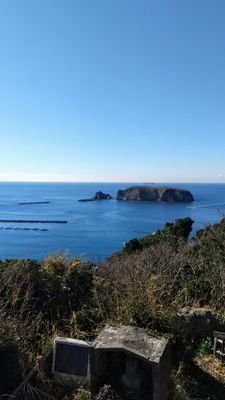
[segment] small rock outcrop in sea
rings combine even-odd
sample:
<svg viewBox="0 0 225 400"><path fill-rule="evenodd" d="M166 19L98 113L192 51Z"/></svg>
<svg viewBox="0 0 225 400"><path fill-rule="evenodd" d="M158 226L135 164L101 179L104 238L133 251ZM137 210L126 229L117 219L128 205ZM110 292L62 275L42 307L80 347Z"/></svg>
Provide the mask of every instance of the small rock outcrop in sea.
<svg viewBox="0 0 225 400"><path fill-rule="evenodd" d="M175 202L190 202L194 200L192 193L190 191L181 189L166 187L137 186L133 186L128 188L124 190L119 190L117 193L117 200L138 201L164 202L172 203Z"/></svg>
<svg viewBox="0 0 225 400"><path fill-rule="evenodd" d="M104 193L101 191L97 192L96 192L94 196L90 198L86 199L81 199L78 201L83 202L93 201L100 200L108 200L112 199L112 196L109 194Z"/></svg>

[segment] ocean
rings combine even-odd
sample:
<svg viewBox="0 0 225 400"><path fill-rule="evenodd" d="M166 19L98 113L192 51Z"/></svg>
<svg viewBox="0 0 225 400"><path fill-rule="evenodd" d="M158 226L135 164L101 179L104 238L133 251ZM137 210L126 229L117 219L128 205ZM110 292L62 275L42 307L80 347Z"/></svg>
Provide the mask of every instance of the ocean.
<svg viewBox="0 0 225 400"><path fill-rule="evenodd" d="M30 258L41 259L53 252L68 252L68 256L82 256L95 262L100 262L114 252L122 248L123 244L131 238L140 237L163 227L166 222L171 222L178 218L190 217L195 221L193 231L203 228L209 224L215 223L222 219L225 213L225 184L169 183L165 185L190 190L195 198L195 202L189 203L159 204L144 202L126 202L113 199L93 202L78 202L79 199L88 198L94 195L96 191L102 191L111 194L115 199L117 190L126 188L134 184L128 183L10 183L1 182L0 187L0 220L67 221L67 223L40 223L34 222L30 223L0 222L0 259L13 258ZM44 202L40 203L26 204L30 202Z"/></svg>

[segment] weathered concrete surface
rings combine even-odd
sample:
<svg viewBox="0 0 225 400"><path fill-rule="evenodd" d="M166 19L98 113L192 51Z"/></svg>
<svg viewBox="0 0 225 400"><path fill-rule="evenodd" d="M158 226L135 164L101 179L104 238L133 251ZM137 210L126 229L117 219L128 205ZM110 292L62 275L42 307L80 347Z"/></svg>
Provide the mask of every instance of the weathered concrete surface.
<svg viewBox="0 0 225 400"><path fill-rule="evenodd" d="M109 384L126 398L130 398L138 400L168 400L168 394L169 360L168 340L162 337L156 338L148 336L144 330L136 327L124 326L117 327L107 326L99 335L93 343L94 353L94 357L92 361L92 386L95 392L104 384Z"/></svg>
<svg viewBox="0 0 225 400"><path fill-rule="evenodd" d="M148 336L143 329L135 327L127 326L114 327L108 326L101 332L97 338L93 343L94 348L97 349L113 350L114 349L123 349L133 353L149 362L159 363L162 355L168 343L168 340L162 337L160 339L153 337Z"/></svg>

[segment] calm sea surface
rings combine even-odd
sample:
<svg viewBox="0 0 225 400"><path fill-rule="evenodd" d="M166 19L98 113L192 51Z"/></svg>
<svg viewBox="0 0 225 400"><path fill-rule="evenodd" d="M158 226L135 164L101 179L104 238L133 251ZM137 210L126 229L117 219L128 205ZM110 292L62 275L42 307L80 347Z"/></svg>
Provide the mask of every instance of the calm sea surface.
<svg viewBox="0 0 225 400"><path fill-rule="evenodd" d="M124 242L134 237L140 237L159 228L162 228L166 221L170 222L176 219L189 216L195 221L194 230L202 228L208 224L218 222L225 213L225 184L168 184L171 186L191 190L196 200L189 204L161 204L115 201L117 200L89 202L81 203L78 199L92 197L95 192L101 190L115 197L117 190L132 186L132 184L84 183L0 183L0 219L45 220L67 220L68 224L49 224L0 222L0 259L20 257L25 257L41 259L48 254L55 251L63 252L68 250L70 255L83 255L87 258L97 262L114 252L122 247ZM30 204L21 205L17 203L30 201L48 201L50 204Z"/></svg>

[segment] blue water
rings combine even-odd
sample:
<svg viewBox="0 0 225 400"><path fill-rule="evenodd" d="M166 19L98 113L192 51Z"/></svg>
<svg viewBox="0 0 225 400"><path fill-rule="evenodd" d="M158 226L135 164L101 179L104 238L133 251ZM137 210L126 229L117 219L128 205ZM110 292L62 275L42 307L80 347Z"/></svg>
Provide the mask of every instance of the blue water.
<svg viewBox="0 0 225 400"><path fill-rule="evenodd" d="M25 257L41 259L48 254L55 251L68 251L71 256L80 255L97 262L121 248L124 242L134 237L140 237L159 228L162 228L166 221L170 222L176 219L189 216L195 221L194 230L202 228L208 224L217 222L225 215L225 184L168 184L172 186L191 190L195 198L194 202L187 204L159 204L116 201L116 200L79 203L78 199L91 197L98 190L109 193L115 198L117 190L131 186L131 184L107 183L0 183L0 219L67 220L68 224L30 224L0 223L0 259L19 257ZM28 202L30 201L49 201L49 204L18 205L19 202ZM14 230L14 228L49 229L45 231L25 230L20 229Z"/></svg>

